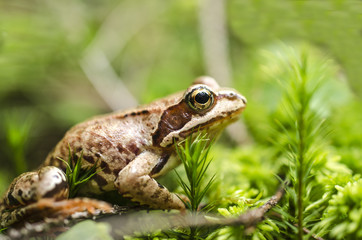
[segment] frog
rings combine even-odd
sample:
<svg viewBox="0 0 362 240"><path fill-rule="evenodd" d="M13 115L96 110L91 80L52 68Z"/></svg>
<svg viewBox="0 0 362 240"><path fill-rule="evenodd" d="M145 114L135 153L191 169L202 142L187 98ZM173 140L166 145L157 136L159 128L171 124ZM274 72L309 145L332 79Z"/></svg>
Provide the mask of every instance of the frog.
<svg viewBox="0 0 362 240"><path fill-rule="evenodd" d="M71 148L74 155L82 158L82 168L88 168L96 164L98 169L96 173L80 191L83 196L99 194L116 190L121 195L150 208L167 210L174 209L184 211L186 198L169 191L166 187L157 182L157 178L164 175L171 170L181 164L177 156L175 145L180 144L187 138L191 137L200 131L205 131L211 137L216 137L227 125L238 120L247 103L246 98L234 89L221 87L212 77L203 76L198 78L185 90L129 110L116 112L94 117L76 125L66 132L64 136L46 158L44 162L37 171L23 173L12 182L0 201L1 229L26 218L30 219L38 209L43 209L41 213L51 215L71 214L78 211L86 211L93 214L96 209L103 209L110 212L111 206L103 202L86 198L69 199L69 188L65 173L66 165L61 159L67 159Z"/></svg>

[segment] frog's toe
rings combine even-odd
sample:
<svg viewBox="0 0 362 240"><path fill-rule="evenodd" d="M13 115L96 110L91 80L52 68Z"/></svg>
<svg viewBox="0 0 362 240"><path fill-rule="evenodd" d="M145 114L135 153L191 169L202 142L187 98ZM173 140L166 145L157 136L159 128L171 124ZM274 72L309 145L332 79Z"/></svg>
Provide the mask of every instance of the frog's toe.
<svg viewBox="0 0 362 240"><path fill-rule="evenodd" d="M69 188L65 173L60 169L56 167L52 166L48 166L42 168L38 171L39 179L37 190L37 194L39 199L44 198L53 198L57 200L66 199L68 198L69 192Z"/></svg>

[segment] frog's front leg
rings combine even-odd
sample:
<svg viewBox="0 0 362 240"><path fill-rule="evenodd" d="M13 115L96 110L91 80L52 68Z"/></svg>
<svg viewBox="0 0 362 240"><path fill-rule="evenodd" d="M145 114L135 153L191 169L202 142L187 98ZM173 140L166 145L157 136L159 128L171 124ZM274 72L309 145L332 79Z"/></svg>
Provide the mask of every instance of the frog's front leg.
<svg viewBox="0 0 362 240"><path fill-rule="evenodd" d="M130 196L133 200L157 209L184 209L185 207L182 201L178 198L176 194L169 192L166 188L162 186L154 179L151 176L152 169L156 166L160 159L159 155L148 151L146 151L137 156L136 158L120 171L116 180L115 185L119 192L125 196Z"/></svg>

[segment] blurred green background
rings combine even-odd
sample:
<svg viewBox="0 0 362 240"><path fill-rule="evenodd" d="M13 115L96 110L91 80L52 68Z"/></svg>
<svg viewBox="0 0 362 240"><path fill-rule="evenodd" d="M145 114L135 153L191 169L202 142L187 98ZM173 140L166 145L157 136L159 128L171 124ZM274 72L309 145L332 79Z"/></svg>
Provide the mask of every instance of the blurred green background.
<svg viewBox="0 0 362 240"><path fill-rule="evenodd" d="M271 0L266 1L238 0L223 1L219 0L189 1L182 0L160 1L132 0L76 1L24 0L0 1L0 193L5 189L10 179L23 171L36 168L68 129L73 125L95 115L109 112L115 109L130 107L185 89L199 75L212 75L221 85L237 88L248 100L248 107L243 116L247 131L239 141L249 144L267 144L265 133L279 100L279 92L275 78L269 77L268 72L278 76L278 67L273 59L286 45L295 48L306 43L312 51L324 58L332 59L330 65L330 87L324 92L332 99L330 115L335 134L331 142L336 146L347 146L346 154L352 156L349 164L361 169L361 165L353 160L360 158L350 148L361 148L361 123L362 67L362 2L337 0L323 1L305 1Z"/></svg>

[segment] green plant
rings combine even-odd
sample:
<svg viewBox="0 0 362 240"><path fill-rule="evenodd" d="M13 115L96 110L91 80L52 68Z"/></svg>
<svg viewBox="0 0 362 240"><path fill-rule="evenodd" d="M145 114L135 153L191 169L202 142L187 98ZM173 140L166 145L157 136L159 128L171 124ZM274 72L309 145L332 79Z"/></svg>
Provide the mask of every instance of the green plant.
<svg viewBox="0 0 362 240"><path fill-rule="evenodd" d="M32 129L33 121L32 116L26 116L28 117L21 116L19 112L8 112L5 116L4 126L5 132L5 137L8 154L12 160L14 164L15 172L18 175L26 171L27 169L27 162L25 158L25 152L30 133L31 127Z"/></svg>
<svg viewBox="0 0 362 240"><path fill-rule="evenodd" d="M279 122L277 123L283 130L285 134L289 139L288 143L287 154L291 167L289 175L294 185L292 191L295 191L296 195L297 218L298 234L298 239L303 239L304 231L304 223L305 193L305 189L310 178L310 173L313 167L316 158L319 153L319 144L318 139L321 135L321 130L324 122L316 112L311 107L313 97L318 88L320 83L320 79L315 79L310 76L310 61L306 53L302 53L299 59L292 63L292 69L294 76L290 81L286 89L286 101L284 104L284 109L287 113L289 118L289 123L294 123L294 126L290 125L291 130L287 129L286 126Z"/></svg>
<svg viewBox="0 0 362 240"><path fill-rule="evenodd" d="M189 209L192 213L197 214L201 203L207 192L210 188L215 179L215 175L208 179L206 179L206 172L211 162L209 155L210 149L214 141L209 139L208 135L204 132L198 132L195 138L190 137L180 144L175 144L176 151L183 165L186 175L186 179L182 178L179 173L175 171L177 175L179 184L190 201L184 201L180 196L180 198L184 203L187 209ZM173 232L177 235L178 239L201 239L207 236L210 230L204 228L190 227L190 232Z"/></svg>
<svg viewBox="0 0 362 240"><path fill-rule="evenodd" d="M77 194L80 188L86 183L96 174L101 171L103 170L101 169L97 170L98 166L98 160L90 167L86 168L82 168L82 165L81 165L83 157L83 151L78 157L76 154L72 153L70 146L69 149L68 161L62 160L64 159L58 158L58 159L62 161L66 164L66 177L68 182L69 188L69 198L74 198Z"/></svg>
<svg viewBox="0 0 362 240"><path fill-rule="evenodd" d="M278 211L281 215L283 220L279 224L281 223L285 237L290 236L290 232L294 232L299 240L303 239L312 233L308 230L320 219L329 197L333 193L329 193L325 185L321 183L317 184L317 178L326 173L327 164L330 159L330 153L325 149L328 144L327 135L328 135L327 126L328 108L322 103L329 102L321 92L326 85L326 77L328 70L328 61L322 58L308 46L303 46L298 49L285 48L284 55L279 53L279 61L283 69L282 79L278 79L281 84L283 96L278 111L274 116L274 120L276 123L276 131L272 137L274 146L279 147L279 159L284 162L284 173L291 182L291 184L286 190L287 193L281 207Z"/></svg>
<svg viewBox="0 0 362 240"><path fill-rule="evenodd" d="M186 202L180 198L184 203L187 208L193 212L197 212L201 202L207 192L210 188L215 178L215 175L213 176L205 183L205 174L211 162L211 160L208 155L213 142L212 140L208 139L208 135L205 133L199 133L194 140L190 137L185 140L182 144L176 144L176 150L178 155L184 167L186 174L186 181L176 172L178 177L178 181L181 187L189 200Z"/></svg>

